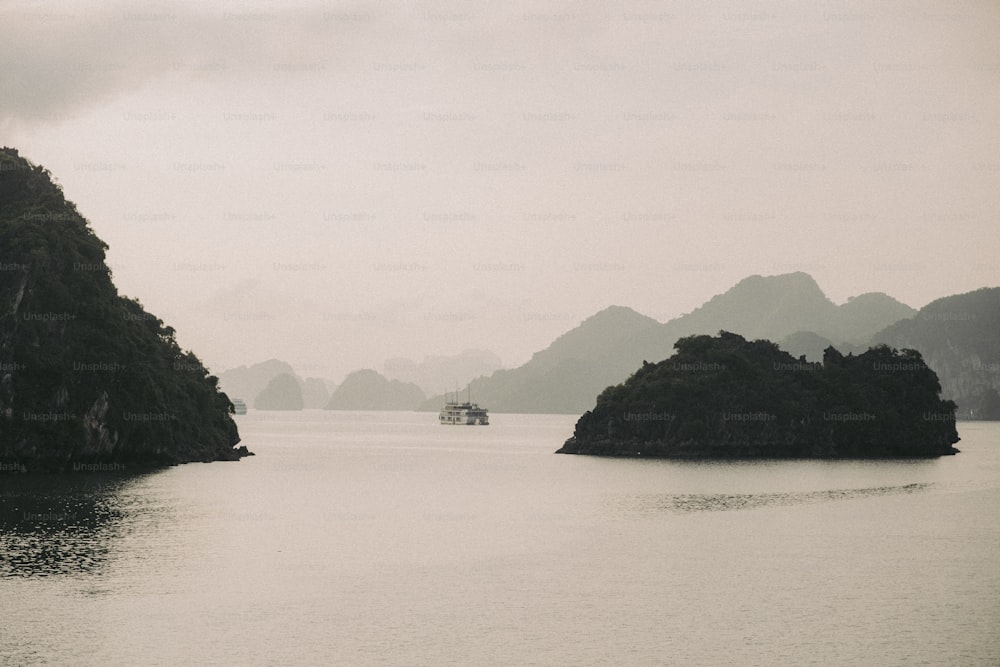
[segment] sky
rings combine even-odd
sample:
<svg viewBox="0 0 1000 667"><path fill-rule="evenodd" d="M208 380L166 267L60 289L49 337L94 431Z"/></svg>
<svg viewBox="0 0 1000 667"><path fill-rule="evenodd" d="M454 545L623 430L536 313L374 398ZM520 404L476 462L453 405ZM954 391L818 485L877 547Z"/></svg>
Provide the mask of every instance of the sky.
<svg viewBox="0 0 1000 667"><path fill-rule="evenodd" d="M467 348L493 351L512 368L591 315L611 305L625 305L662 322L690 311L747 276L807 271L834 302L878 290L918 308L937 298L1000 283L1000 4L994 0L941 2L588 2L216 2L130 3L6 0L0 3L0 142L48 169L106 244L116 286L176 329L181 346L192 350L215 372L276 357L291 363L301 375L340 380L353 369L381 367L388 358L456 354Z"/></svg>

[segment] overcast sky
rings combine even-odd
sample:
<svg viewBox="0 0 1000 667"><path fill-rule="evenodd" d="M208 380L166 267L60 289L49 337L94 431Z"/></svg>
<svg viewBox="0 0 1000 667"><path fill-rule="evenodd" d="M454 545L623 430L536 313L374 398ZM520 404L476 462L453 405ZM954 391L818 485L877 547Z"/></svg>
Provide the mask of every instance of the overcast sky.
<svg viewBox="0 0 1000 667"><path fill-rule="evenodd" d="M290 361L301 373L337 380L358 367L380 368L385 358L489 349L513 367L599 309L623 304L662 321L689 311L748 275L807 271L837 304L864 292L883 291L916 308L938 297L1000 282L1000 2L504 2L124 3L3 0L0 4L0 141L49 169L110 249L108 257L118 288L178 329L178 340L217 371L274 357Z"/></svg>

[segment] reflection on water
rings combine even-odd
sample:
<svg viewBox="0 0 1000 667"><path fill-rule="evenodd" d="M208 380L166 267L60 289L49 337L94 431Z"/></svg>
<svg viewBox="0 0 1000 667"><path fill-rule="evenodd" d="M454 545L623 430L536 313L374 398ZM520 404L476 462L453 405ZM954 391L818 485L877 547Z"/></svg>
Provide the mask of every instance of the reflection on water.
<svg viewBox="0 0 1000 667"><path fill-rule="evenodd" d="M107 559L115 538L122 535L124 511L121 500L121 493L143 475L129 475L106 473L50 475L7 475L0 478L0 577L32 577L62 574L95 573Z"/></svg>
<svg viewBox="0 0 1000 667"><path fill-rule="evenodd" d="M800 492L730 494L643 494L621 498L617 504L620 509L629 514L646 514L666 511L678 513L737 510L816 503L889 495L914 493L926 490L933 485L927 483L914 483L906 485Z"/></svg>

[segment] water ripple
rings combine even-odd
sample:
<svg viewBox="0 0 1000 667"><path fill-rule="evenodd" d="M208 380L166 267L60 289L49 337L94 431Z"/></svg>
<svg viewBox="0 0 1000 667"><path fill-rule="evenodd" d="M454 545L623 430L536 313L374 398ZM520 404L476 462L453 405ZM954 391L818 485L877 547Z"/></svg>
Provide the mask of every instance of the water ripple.
<svg viewBox="0 0 1000 667"><path fill-rule="evenodd" d="M95 475L85 476L51 475L20 479L8 479L0 492L0 577L31 577L91 573L100 569L107 559L115 540L120 537L124 513L117 496L131 478Z"/></svg>
<svg viewBox="0 0 1000 667"><path fill-rule="evenodd" d="M807 504L881 496L915 493L926 490L932 485L928 483L913 483L899 486L884 486L854 489L842 489L802 492L750 493L740 494L643 494L622 498L618 505L628 513L650 514L663 512L686 513L728 511Z"/></svg>

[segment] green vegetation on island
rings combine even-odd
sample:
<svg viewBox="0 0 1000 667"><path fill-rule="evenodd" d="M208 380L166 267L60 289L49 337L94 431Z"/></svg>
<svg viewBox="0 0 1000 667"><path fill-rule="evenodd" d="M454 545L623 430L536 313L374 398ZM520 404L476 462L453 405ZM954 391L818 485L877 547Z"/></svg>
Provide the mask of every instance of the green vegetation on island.
<svg viewBox="0 0 1000 667"><path fill-rule="evenodd" d="M42 167L33 165L9 147L0 149L0 463L15 470L44 471L107 463L145 467L196 461L233 460L249 454L245 447L235 448L240 439L232 417L233 405L197 357L177 345L174 329L146 311L138 301L118 295L105 260L106 246Z"/></svg>
<svg viewBox="0 0 1000 667"><path fill-rule="evenodd" d="M677 340L675 355L658 363L645 363L624 383L606 388L597 398L596 406L579 418L573 435L558 453L675 458L875 458L934 457L958 452L952 445L959 440L955 425L955 402L940 399L941 388L935 373L925 364L919 352L878 346L858 355L843 355L830 346L819 364L793 357L768 340L748 341L739 335L721 331L718 336L696 335Z"/></svg>

